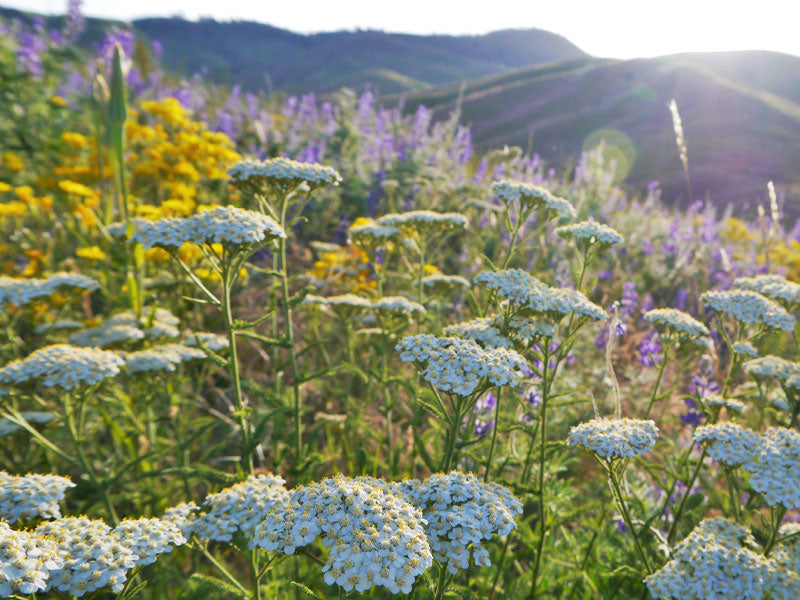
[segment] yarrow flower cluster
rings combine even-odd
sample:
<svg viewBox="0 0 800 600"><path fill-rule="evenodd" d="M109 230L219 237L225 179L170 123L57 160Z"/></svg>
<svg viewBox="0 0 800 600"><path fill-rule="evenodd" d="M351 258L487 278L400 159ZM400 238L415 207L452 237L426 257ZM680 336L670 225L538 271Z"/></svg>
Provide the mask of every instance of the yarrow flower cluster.
<svg viewBox="0 0 800 600"><path fill-rule="evenodd" d="M16 385L36 381L47 387L57 386L69 390L80 384L92 385L107 377L112 377L118 374L124 362L116 353L92 348L83 348L62 344L57 344L44 347L35 351L26 358L13 361L0 368L0 384Z"/></svg>
<svg viewBox="0 0 800 600"><path fill-rule="evenodd" d="M793 600L800 596L800 534L800 523L792 522L782 524L779 530L779 534L784 540L777 543L771 555L772 560L775 565L774 577L771 588L772 597L776 600Z"/></svg>
<svg viewBox="0 0 800 600"><path fill-rule="evenodd" d="M773 427L760 436L755 432L732 423L719 423L700 427L695 431L694 438L696 442L707 443L709 455L716 460L731 466L740 466L750 475L749 482L752 487L763 495L765 501L771 506L779 504L790 510L800 507L800 433L792 429Z"/></svg>
<svg viewBox="0 0 800 600"><path fill-rule="evenodd" d="M135 565L144 565L154 563L158 555L170 552L174 547L182 545L187 541L178 525L170 519L151 518L125 519L113 529L112 533L122 545L132 551L135 556Z"/></svg>
<svg viewBox="0 0 800 600"><path fill-rule="evenodd" d="M550 191L542 187L527 183L511 181L494 181L492 185L492 192L498 199L507 204L519 203L521 212L526 212L531 208L542 208L553 211L561 217L570 218L575 218L576 214L574 207L566 200L553 195Z"/></svg>
<svg viewBox="0 0 800 600"><path fill-rule="evenodd" d="M176 327L179 323L179 319L166 309L160 308L144 308L140 319L132 310L116 314L107 319L99 326L75 333L69 338L69 342L77 346L87 346L103 347L117 343L129 341L135 341L147 338L169 337L173 338L179 336L179 331Z"/></svg>
<svg viewBox="0 0 800 600"><path fill-rule="evenodd" d="M532 318L512 317L509 321L507 334L513 334L512 337L518 338L524 343L528 343L535 338L542 337L551 338L555 336L556 332L556 324L544 318ZM495 318L495 326L498 326L499 316Z"/></svg>
<svg viewBox="0 0 800 600"><path fill-rule="evenodd" d="M745 600L760 600L766 596L774 574L774 566L770 561L747 547L755 544L747 529L724 518L719 517L703 521L683 540L674 548L671 559L662 569L644 579L653 597L686 600L706 600L712 598L735 598Z"/></svg>
<svg viewBox="0 0 800 600"><path fill-rule="evenodd" d="M738 400L730 398L724 398L717 394L710 394L703 397L703 403L708 406L717 407L726 407L729 411L733 411L741 414L746 408L744 403Z"/></svg>
<svg viewBox="0 0 800 600"><path fill-rule="evenodd" d="M466 228L469 224L467 217L457 213L441 213L425 210L417 210L398 214L388 214L381 217L377 220L377 225L396 228L402 231L421 233L432 231L443 231Z"/></svg>
<svg viewBox="0 0 800 600"><path fill-rule="evenodd" d="M556 228L555 233L565 239L570 239L580 245L587 245L600 244L608 246L625 242L624 237L618 232L607 225L599 223L593 220L589 220L563 226Z"/></svg>
<svg viewBox="0 0 800 600"><path fill-rule="evenodd" d="M206 354L201 349L182 344L166 344L135 352L119 352L120 355L124 360L127 373L145 372L166 370L172 372L176 370L177 366L184 362L206 358Z"/></svg>
<svg viewBox="0 0 800 600"><path fill-rule="evenodd" d="M399 494L390 493L365 481L340 476L294 489L286 500L273 508L256 528L251 546L291 554L322 536L322 545L331 549L323 569L325 583L338 585L346 591L363 592L376 585L388 588L392 594L409 594L414 580L432 564L430 547L423 528L425 521L420 510L411 505Z"/></svg>
<svg viewBox="0 0 800 600"><path fill-rule="evenodd" d="M446 564L448 572L455 573L460 569L468 569L471 557L475 566L491 566L490 555L482 543L491 539L493 535L506 535L516 528L516 518L522 514L522 504L506 487L493 482L485 483L474 475L453 471L447 474L433 474L422 483L412 480L395 484L415 507L421 508L426 523L425 530L434 558Z"/></svg>
<svg viewBox="0 0 800 600"><path fill-rule="evenodd" d="M24 305L37 298L50 296L63 286L71 287L87 291L99 289L100 285L96 280L80 274L59 272L52 275L45 279L12 278L4 275L0 275L0 304L9 303L19 306Z"/></svg>
<svg viewBox="0 0 800 600"><path fill-rule="evenodd" d="M186 334L185 339L183 343L187 346L192 347L197 347L204 346L213 352L217 352L229 347L229 340L224 336L212 333L204 332L191 332Z"/></svg>
<svg viewBox="0 0 800 600"><path fill-rule="evenodd" d="M753 291L775 300L781 300L791 304L795 304L800 302L800 284L788 281L785 277L773 274L765 274L752 277L739 277L734 280L733 286L740 289Z"/></svg>
<svg viewBox="0 0 800 600"><path fill-rule="evenodd" d="M387 296L379 299L373 303L372 308L378 311L393 313L398 313L411 314L415 313L422 314L427 310L419 303L411 301L404 297L398 296Z"/></svg>
<svg viewBox="0 0 800 600"><path fill-rule="evenodd" d="M684 337L695 338L706 337L710 334L708 328L703 324L684 312L673 308L658 308L646 312L643 317L647 322L657 325L665 327L674 333Z"/></svg>
<svg viewBox="0 0 800 600"><path fill-rule="evenodd" d="M54 475L28 474L24 476L12 475L4 471L0 471L0 518L12 523L18 520L28 520L36 518L57 518L61 516L59 503L64 497L66 489L76 486L69 479Z"/></svg>
<svg viewBox="0 0 800 600"><path fill-rule="evenodd" d="M513 342L501 334L500 330L494 325L495 318L484 317L461 323L450 325L444 328L443 333L448 336L455 336L472 340L485 347L492 348L513 348Z"/></svg>
<svg viewBox="0 0 800 600"><path fill-rule="evenodd" d="M343 180L334 168L314 163L306 163L282 157L277 157L261 161L247 160L238 162L227 171L232 185L250 190L276 186L306 184L311 188L315 188L330 185L336 185Z"/></svg>
<svg viewBox="0 0 800 600"><path fill-rule="evenodd" d="M519 384L529 366L526 360L515 351L502 348L482 348L474 341L451 337L437 337L432 335L422 334L403 338L396 346L402 361L415 363L421 370L422 376L430 383L439 389L461 395L470 395L484 379L496 386L508 385L515 386Z"/></svg>
<svg viewBox="0 0 800 600"><path fill-rule="evenodd" d="M260 213L231 206L220 206L186 218L166 218L155 221L142 221L131 238L133 243L141 243L144 250L155 247L170 248L178 247L185 243L206 244L218 243L238 245L253 244L277 238L286 238L286 234L281 226L269 216Z"/></svg>
<svg viewBox="0 0 800 600"><path fill-rule="evenodd" d="M761 436L757 452L743 467L750 475L750 485L763 495L765 501L772 506L779 504L790 510L800 508L800 432L787 428L774 427L769 429Z"/></svg>
<svg viewBox="0 0 800 600"><path fill-rule="evenodd" d="M205 511L198 515L191 525L191 531L199 538L205 540L230 541L236 532L243 531L248 538L252 537L256 527L275 506L282 505L289 500L289 493L284 486L286 481L280 476L260 474L262 475L252 475L246 480L216 493L208 495L204 502Z"/></svg>
<svg viewBox="0 0 800 600"><path fill-rule="evenodd" d="M373 303L368 299L352 294L346 294L324 297L309 294L302 300L301 304L305 306L315 306L324 309L331 310L342 316L350 315L354 312L358 312L362 310L369 310L373 308Z"/></svg>
<svg viewBox="0 0 800 600"><path fill-rule="evenodd" d="M608 419L596 418L590 421L571 428L566 443L571 446L579 446L604 458L614 458L631 457L644 454L652 449L658 437L659 431L655 424L652 420L640 420L627 418L617 419Z"/></svg>
<svg viewBox="0 0 800 600"><path fill-rule="evenodd" d="M422 283L426 288L430 288L438 292L442 292L447 291L453 288L459 288L466 289L470 287L469 281L465 277L454 275L447 275L440 273L433 273L422 278Z"/></svg>
<svg viewBox="0 0 800 600"><path fill-rule="evenodd" d="M0 520L0 597L6 598L16 594L31 594L45 590L51 573L63 567L63 560L59 555L57 546L55 541L23 531L15 531L6 523Z"/></svg>
<svg viewBox="0 0 800 600"><path fill-rule="evenodd" d="M770 355L745 362L743 366L745 372L756 380L777 380L783 385L790 388L800 389L800 364L773 355Z"/></svg>
<svg viewBox="0 0 800 600"><path fill-rule="evenodd" d="M56 542L59 557L63 559L63 565L59 569L51 570L45 591L53 589L78 597L105 588L118 592L122 590L129 570L136 566L137 557L132 550L124 546L105 523L85 517L67 517L44 522L34 530L35 535L46 536Z"/></svg>
<svg viewBox="0 0 800 600"><path fill-rule="evenodd" d="M348 231L350 241L355 245L369 249L372 249L387 245L401 237L401 231L396 227L384 225L379 225L374 222L368 222L351 226Z"/></svg>
<svg viewBox="0 0 800 600"><path fill-rule="evenodd" d="M705 306L747 324L760 324L786 331L793 331L797 319L774 301L754 291L742 290L728 290L726 291L708 291L701 294L701 299Z"/></svg>
<svg viewBox="0 0 800 600"><path fill-rule="evenodd" d="M520 313L544 315L555 321L566 315L571 314L596 320L606 320L609 316L602 308L588 300L582 292L566 288L551 288L518 268L498 271L483 271L474 278L474 283L479 283L495 291L500 298L507 300L516 306Z"/></svg>
<svg viewBox="0 0 800 600"><path fill-rule="evenodd" d="M733 353L736 354L749 356L754 357L758 357L758 351L752 343L746 342L735 342L732 347Z"/></svg>
<svg viewBox="0 0 800 600"><path fill-rule="evenodd" d="M752 459L760 444L760 439L756 432L731 422L719 423L701 426L695 429L693 436L695 442L705 444L711 457L715 460L732 467L748 464Z"/></svg>

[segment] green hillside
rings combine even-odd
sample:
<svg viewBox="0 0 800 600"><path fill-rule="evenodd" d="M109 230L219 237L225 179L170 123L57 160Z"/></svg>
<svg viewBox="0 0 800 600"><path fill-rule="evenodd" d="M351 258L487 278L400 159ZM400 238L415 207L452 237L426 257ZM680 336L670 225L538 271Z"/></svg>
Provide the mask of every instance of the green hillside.
<svg viewBox="0 0 800 600"><path fill-rule="evenodd" d="M716 202L741 204L765 197L766 181L773 180L796 200L800 189L800 104L800 58L775 53L754 51L734 53L690 54L625 61L585 58L515 70L469 82L465 86L453 84L406 95L410 110L420 103L433 108L440 117L450 113L461 99L462 120L471 127L475 141L484 149L509 144L530 148L557 165L577 156L582 148L603 139L621 149L613 155L626 162L627 181L639 185L660 178L663 186L675 194L686 196L667 103L674 98L678 104L689 149L690 171L697 197L708 193Z"/></svg>

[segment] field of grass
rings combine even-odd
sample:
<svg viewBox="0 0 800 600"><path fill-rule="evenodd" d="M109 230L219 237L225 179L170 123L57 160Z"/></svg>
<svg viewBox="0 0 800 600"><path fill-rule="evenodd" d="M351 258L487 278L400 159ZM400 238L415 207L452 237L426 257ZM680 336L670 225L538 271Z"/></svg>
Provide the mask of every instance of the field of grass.
<svg viewBox="0 0 800 600"><path fill-rule="evenodd" d="M800 300L800 225L790 222L771 182L753 221L698 199L681 208L653 181L641 189L620 187L603 148L585 152L561 170L518 147L478 151L464 119L470 104L440 120L424 104L383 106L371 92L278 97L215 86L202 78L180 79L159 67L157 47L124 31L113 32L89 53L75 45L80 15L74 14L55 32L39 24L0 22L0 410L0 598L194 599L370 598L457 599L732 598L788 600L800 597L800 368L796 315ZM564 64L544 66L526 85L564 75ZM684 179L677 147L674 167L663 179ZM661 135L674 136L666 107Z"/></svg>

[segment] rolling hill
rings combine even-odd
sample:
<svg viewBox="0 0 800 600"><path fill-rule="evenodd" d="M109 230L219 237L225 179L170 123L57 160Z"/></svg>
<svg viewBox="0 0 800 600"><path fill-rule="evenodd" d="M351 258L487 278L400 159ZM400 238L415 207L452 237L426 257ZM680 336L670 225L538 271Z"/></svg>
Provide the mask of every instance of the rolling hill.
<svg viewBox="0 0 800 600"><path fill-rule="evenodd" d="M670 196L687 197L667 103L674 98L678 104L689 149L690 173L696 197L708 194L716 203L741 205L766 196L766 182L771 179L787 196L787 213L800 214L800 78L800 58L766 51L690 54L624 61L586 57L510 71L461 84L452 84L405 95L409 109L423 103L442 117L453 111L461 96L462 121L471 126L475 142L484 149L509 143L533 150L550 162L561 165L578 155L581 149L602 139L620 150L615 154L628 172L626 181L640 187L657 178Z"/></svg>

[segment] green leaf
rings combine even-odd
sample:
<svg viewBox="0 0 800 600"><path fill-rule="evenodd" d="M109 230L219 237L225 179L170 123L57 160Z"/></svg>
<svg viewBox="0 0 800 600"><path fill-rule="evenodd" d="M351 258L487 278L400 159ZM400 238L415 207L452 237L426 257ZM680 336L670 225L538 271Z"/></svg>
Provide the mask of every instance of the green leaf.
<svg viewBox="0 0 800 600"><path fill-rule="evenodd" d="M190 576L190 580L197 586L198 590L207 594L212 593L218 598L236 598L249 599L249 594L232 585L231 584L216 577L199 573L194 573Z"/></svg>
<svg viewBox="0 0 800 600"><path fill-rule="evenodd" d="M705 500L705 496L701 493L696 493L689 497L686 503L685 510L690 511L700 506Z"/></svg>
<svg viewBox="0 0 800 600"><path fill-rule="evenodd" d="M434 416L445 421L447 420L446 416L437 407L430 403L419 398L415 402L425 410L430 413Z"/></svg>
<svg viewBox="0 0 800 600"><path fill-rule="evenodd" d="M314 598L324 598L320 596L303 584L292 580L290 585L310 596Z"/></svg>

